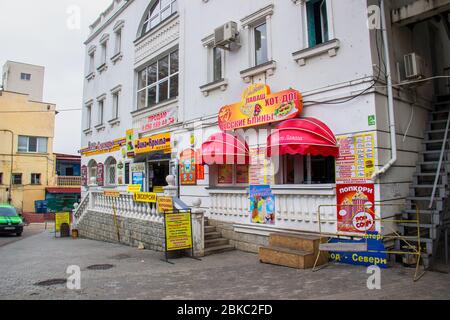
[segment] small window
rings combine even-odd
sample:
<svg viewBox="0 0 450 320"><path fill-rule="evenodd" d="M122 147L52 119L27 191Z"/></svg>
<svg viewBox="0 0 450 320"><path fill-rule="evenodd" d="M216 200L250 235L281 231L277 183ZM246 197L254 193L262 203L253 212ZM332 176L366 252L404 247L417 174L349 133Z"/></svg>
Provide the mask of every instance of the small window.
<svg viewBox="0 0 450 320"><path fill-rule="evenodd" d="M254 32L255 54L255 65L259 65L264 63L268 61L268 52L267 31L267 27L266 23L264 23L254 28Z"/></svg>
<svg viewBox="0 0 450 320"><path fill-rule="evenodd" d="M313 47L329 40L328 25L327 9L326 0L310 0L306 3L307 9L308 37L309 41L309 47Z"/></svg>
<svg viewBox="0 0 450 320"><path fill-rule="evenodd" d="M91 104L86 106L86 130L87 130L91 129L92 123L92 106Z"/></svg>
<svg viewBox="0 0 450 320"><path fill-rule="evenodd" d="M122 30L120 29L115 32L115 46L114 50L115 54L117 54L121 52L122 44Z"/></svg>
<svg viewBox="0 0 450 320"><path fill-rule="evenodd" d="M119 105L120 99L119 94L120 96L120 91L119 91L112 93L113 106L112 115L112 119L118 119L119 117Z"/></svg>
<svg viewBox="0 0 450 320"><path fill-rule="evenodd" d="M94 72L95 64L95 54L93 51L90 55L89 53L89 73L90 73Z"/></svg>
<svg viewBox="0 0 450 320"><path fill-rule="evenodd" d="M99 102L98 100L98 121L97 125L102 125L104 122L104 100L100 100Z"/></svg>
<svg viewBox="0 0 450 320"><path fill-rule="evenodd" d="M223 78L222 71L222 66L223 62L222 55L222 49L216 47L214 48L213 49L213 81L218 81L222 79Z"/></svg>
<svg viewBox="0 0 450 320"><path fill-rule="evenodd" d="M101 63L102 65L106 63L107 59L107 41L105 41L105 42L101 44L101 52L102 56L101 56L102 58Z"/></svg>
<svg viewBox="0 0 450 320"><path fill-rule="evenodd" d="M18 143L18 151L20 152L35 153L47 153L47 150L48 138L44 137L37 137L19 136Z"/></svg>
<svg viewBox="0 0 450 320"><path fill-rule="evenodd" d="M22 174L14 173L12 176L12 181L13 185L22 185Z"/></svg>
<svg viewBox="0 0 450 320"><path fill-rule="evenodd" d="M216 165L217 174L217 178L216 183L219 185L237 185L235 184L241 185L249 183L249 165L222 164L224 165Z"/></svg>
<svg viewBox="0 0 450 320"><path fill-rule="evenodd" d="M0 172L0 185L4 184L3 183L3 174L4 173Z"/></svg>
<svg viewBox="0 0 450 320"><path fill-rule="evenodd" d="M31 74L25 73L21 73L21 80L28 81L32 80L31 79Z"/></svg>
<svg viewBox="0 0 450 320"><path fill-rule="evenodd" d="M31 175L31 184L34 185L40 185L41 183L41 174L33 173Z"/></svg>

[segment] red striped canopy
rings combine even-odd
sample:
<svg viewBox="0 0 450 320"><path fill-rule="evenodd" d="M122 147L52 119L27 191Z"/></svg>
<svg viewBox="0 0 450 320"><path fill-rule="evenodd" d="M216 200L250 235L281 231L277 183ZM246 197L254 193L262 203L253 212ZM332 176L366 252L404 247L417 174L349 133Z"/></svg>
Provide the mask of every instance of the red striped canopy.
<svg viewBox="0 0 450 320"><path fill-rule="evenodd" d="M247 144L243 138L223 132L214 134L207 139L207 141L202 144L202 162L209 165L216 164L249 164L249 149Z"/></svg>
<svg viewBox="0 0 450 320"><path fill-rule="evenodd" d="M285 121L278 125L275 132L268 137L267 146L267 154L269 157L273 155L282 155L289 154L293 155L300 154L305 155L310 154L314 156L330 156L337 157L339 154L339 147L336 139L332 131L322 122L314 118L309 117L307 118L298 118Z"/></svg>

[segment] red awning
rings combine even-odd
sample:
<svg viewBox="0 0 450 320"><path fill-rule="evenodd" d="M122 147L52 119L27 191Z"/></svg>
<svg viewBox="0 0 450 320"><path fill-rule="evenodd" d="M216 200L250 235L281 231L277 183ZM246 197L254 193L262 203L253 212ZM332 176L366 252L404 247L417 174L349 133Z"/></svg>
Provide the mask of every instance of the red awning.
<svg viewBox="0 0 450 320"><path fill-rule="evenodd" d="M208 138L206 142L202 144L202 162L209 165L216 164L249 164L249 157L248 153L249 149L244 139L228 133L216 133Z"/></svg>
<svg viewBox="0 0 450 320"><path fill-rule="evenodd" d="M45 189L47 190L46 191L51 194L70 194L81 193L81 187L67 188L49 187Z"/></svg>
<svg viewBox="0 0 450 320"><path fill-rule="evenodd" d="M300 154L305 155L310 154L314 156L320 155L323 156L332 156L337 157L339 154L339 148L335 137L332 131L322 122L314 118L301 118L297 119L292 119L283 122L276 127L276 132L272 134L268 137L268 143L267 154L270 158L271 154L277 155L292 154L290 155Z"/></svg>

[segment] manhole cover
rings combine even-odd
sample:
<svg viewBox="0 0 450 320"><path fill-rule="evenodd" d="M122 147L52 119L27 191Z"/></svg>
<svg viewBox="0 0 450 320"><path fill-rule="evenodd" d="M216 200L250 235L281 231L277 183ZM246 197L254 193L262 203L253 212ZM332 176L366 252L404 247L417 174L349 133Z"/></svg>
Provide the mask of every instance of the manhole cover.
<svg viewBox="0 0 450 320"><path fill-rule="evenodd" d="M42 281L34 284L34 285L39 286L47 286L60 285L68 283L66 279L50 279L48 280Z"/></svg>
<svg viewBox="0 0 450 320"><path fill-rule="evenodd" d="M92 265L87 267L87 269L92 270L108 270L114 267L114 265L108 264L99 264L97 265Z"/></svg>

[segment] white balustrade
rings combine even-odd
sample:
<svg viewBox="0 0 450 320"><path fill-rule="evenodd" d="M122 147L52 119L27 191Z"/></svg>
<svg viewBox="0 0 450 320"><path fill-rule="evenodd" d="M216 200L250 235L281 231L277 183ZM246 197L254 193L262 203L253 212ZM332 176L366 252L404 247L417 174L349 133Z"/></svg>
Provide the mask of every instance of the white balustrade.
<svg viewBox="0 0 450 320"><path fill-rule="evenodd" d="M335 189L334 185L297 185L289 186L286 185L282 186L272 186L272 192L275 196L275 207L276 227L292 229L302 231L319 232L318 219L318 211L320 206L322 229L327 232L335 230L336 226L336 202ZM208 214L210 218L223 221L239 223L250 224L250 203L248 189L228 188L222 189L210 189L209 192L211 201L211 205Z"/></svg>

